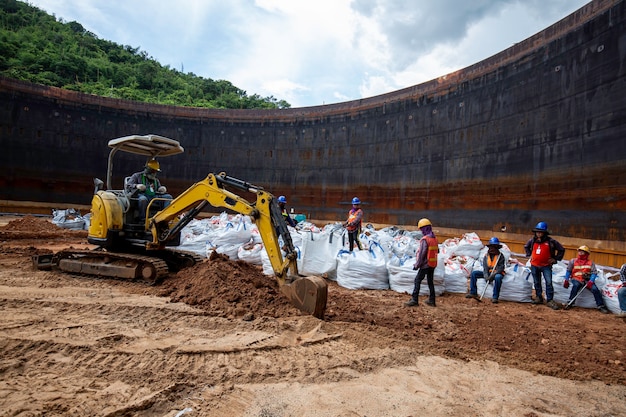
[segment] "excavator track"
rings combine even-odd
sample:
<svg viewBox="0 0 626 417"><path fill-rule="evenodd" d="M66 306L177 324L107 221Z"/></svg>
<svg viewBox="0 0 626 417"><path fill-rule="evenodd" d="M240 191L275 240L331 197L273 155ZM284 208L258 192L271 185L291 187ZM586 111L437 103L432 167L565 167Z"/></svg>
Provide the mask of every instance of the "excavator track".
<svg viewBox="0 0 626 417"><path fill-rule="evenodd" d="M50 269L54 267L66 272L95 276L117 278L143 282L154 285L168 275L170 270L166 261L157 257L140 255L110 252L99 250L63 250L52 255L37 255L33 257L33 264L38 269Z"/></svg>

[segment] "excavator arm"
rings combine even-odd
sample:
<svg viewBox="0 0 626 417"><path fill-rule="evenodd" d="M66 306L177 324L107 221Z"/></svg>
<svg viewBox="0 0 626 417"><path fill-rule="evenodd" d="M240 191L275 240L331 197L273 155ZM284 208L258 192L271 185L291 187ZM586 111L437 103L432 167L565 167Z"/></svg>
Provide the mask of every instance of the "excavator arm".
<svg viewBox="0 0 626 417"><path fill-rule="evenodd" d="M208 205L218 208L226 208L241 214L250 216L257 226L281 290L296 307L319 318L323 318L327 297L327 284L323 278L314 276L299 277L297 267L297 255L285 221L282 216L273 195L254 185L221 173L217 175L211 173L203 180L194 184L176 198L164 209L155 214L149 221L149 229L152 234L152 241L146 244L146 250L159 250L164 248L167 241L172 238L199 213ZM225 188L226 186L255 194L257 200L252 203ZM283 238L285 257L283 258L279 241L279 235Z"/></svg>

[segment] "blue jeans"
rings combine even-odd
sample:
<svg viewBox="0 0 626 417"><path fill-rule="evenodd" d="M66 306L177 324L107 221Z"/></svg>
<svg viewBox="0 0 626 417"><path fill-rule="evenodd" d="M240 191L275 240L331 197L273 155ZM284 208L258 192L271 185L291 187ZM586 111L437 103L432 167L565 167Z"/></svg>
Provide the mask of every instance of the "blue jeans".
<svg viewBox="0 0 626 417"><path fill-rule="evenodd" d="M531 272L533 276L534 285L535 289L535 293L538 298L542 298L543 294L541 278L542 274L545 281L546 291L546 301L552 301L554 294L554 290L552 280L552 265L541 267L531 266Z"/></svg>
<svg viewBox="0 0 626 417"><path fill-rule="evenodd" d="M484 271L473 271L470 276L470 294L477 295L477 278L484 278ZM493 290L492 299L498 299L503 279L503 274L495 274L494 279L494 286Z"/></svg>
<svg viewBox="0 0 626 417"><path fill-rule="evenodd" d="M581 288L583 286L586 284L576 279L571 279L572 286L571 291L569 296L569 300L573 299ZM604 302L600 291L594 282L591 291L594 297L597 307L604 306Z"/></svg>
<svg viewBox="0 0 626 417"><path fill-rule="evenodd" d="M617 294L618 299L620 308L622 311L626 311L626 286L622 286L624 287L619 288Z"/></svg>

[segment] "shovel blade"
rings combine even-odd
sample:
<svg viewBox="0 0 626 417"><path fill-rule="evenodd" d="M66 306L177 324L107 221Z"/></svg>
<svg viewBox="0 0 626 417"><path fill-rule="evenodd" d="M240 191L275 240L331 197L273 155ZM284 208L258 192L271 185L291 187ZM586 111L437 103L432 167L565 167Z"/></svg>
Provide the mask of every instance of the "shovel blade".
<svg viewBox="0 0 626 417"><path fill-rule="evenodd" d="M292 283L286 283L281 286L281 291L290 301L295 307L320 319L323 319L327 302L328 287L326 282L323 278L316 276L309 276L295 279Z"/></svg>

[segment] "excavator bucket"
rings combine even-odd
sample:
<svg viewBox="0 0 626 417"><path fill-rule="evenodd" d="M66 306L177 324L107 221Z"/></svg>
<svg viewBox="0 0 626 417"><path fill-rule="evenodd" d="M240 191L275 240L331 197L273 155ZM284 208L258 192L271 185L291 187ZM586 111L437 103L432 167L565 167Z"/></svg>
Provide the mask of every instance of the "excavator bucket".
<svg viewBox="0 0 626 417"><path fill-rule="evenodd" d="M286 283L281 286L282 293L287 296L291 303L300 310L310 314L320 319L323 319L326 306L328 289L326 281L323 278L316 276L299 277L290 283Z"/></svg>

